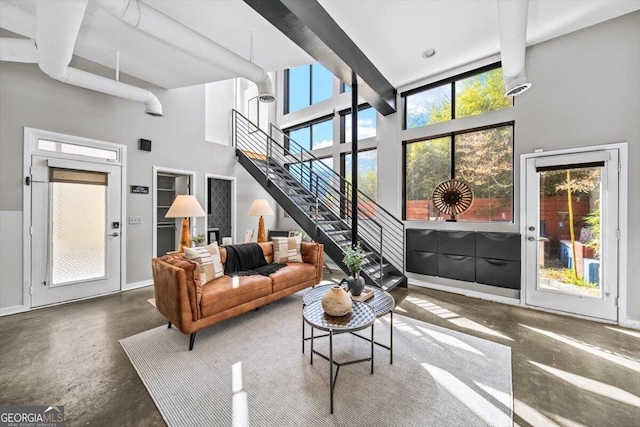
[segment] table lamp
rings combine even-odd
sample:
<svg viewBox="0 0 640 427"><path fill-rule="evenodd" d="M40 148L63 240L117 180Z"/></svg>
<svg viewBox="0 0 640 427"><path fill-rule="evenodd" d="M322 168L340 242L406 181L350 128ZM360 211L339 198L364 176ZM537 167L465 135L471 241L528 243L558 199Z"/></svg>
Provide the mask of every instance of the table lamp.
<svg viewBox="0 0 640 427"><path fill-rule="evenodd" d="M191 217L205 217L206 214L194 195L178 195L173 202L164 218L183 218L178 252L183 252L183 246L191 247L191 239L189 219Z"/></svg>
<svg viewBox="0 0 640 427"><path fill-rule="evenodd" d="M248 213L248 216L260 216L258 226L257 243L266 242L266 236L263 216L271 216L275 215L273 211L268 203L266 199L256 199L251 206Z"/></svg>

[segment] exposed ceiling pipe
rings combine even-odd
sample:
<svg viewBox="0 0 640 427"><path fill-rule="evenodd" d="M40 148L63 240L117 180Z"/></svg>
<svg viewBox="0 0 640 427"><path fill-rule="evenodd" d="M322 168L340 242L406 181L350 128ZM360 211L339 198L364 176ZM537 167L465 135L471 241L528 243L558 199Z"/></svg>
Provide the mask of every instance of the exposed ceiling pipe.
<svg viewBox="0 0 640 427"><path fill-rule="evenodd" d="M31 38L25 39L0 38L0 60L5 61L28 63L37 63L46 74L55 79L65 83L145 104L145 112L153 116L162 116L162 106L157 97L149 91L77 69L68 66L73 54L73 50L77 36L85 11L87 0L76 1L59 0L55 1L41 1L36 4L36 19L31 15L8 4L3 4L2 12L2 27Z"/></svg>
<svg viewBox="0 0 640 427"><path fill-rule="evenodd" d="M0 60L5 61L27 63L39 63L39 58L37 50L33 40L29 39L5 38L0 38Z"/></svg>
<svg viewBox="0 0 640 427"><path fill-rule="evenodd" d="M503 77L506 91L505 96L516 96L529 89L532 85L528 81L525 68L526 34L527 26L528 8L529 0L497 0L499 31Z"/></svg>
<svg viewBox="0 0 640 427"><path fill-rule="evenodd" d="M133 101L145 103L145 113L155 116L162 116L162 106L157 98L150 91L90 73L71 67L67 67L62 71L63 77L56 79L65 83ZM33 41L28 39L0 38L0 61L27 63L39 64L40 57ZM52 68L57 69L55 65Z"/></svg>
<svg viewBox="0 0 640 427"><path fill-rule="evenodd" d="M99 5L112 14L126 23L206 62L237 76L243 77L257 84L259 100L263 102L274 102L275 96L271 80L265 71L258 66L154 8L138 0L95 0Z"/></svg>

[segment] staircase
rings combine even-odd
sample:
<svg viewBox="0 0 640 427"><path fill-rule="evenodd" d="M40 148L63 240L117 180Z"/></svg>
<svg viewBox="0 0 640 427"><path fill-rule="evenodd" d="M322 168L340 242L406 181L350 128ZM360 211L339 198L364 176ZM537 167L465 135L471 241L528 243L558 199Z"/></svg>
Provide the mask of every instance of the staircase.
<svg viewBox="0 0 640 427"><path fill-rule="evenodd" d="M346 274L350 273L342 261L345 249L352 245L352 210L351 205L352 187L350 183L288 137L279 129L272 125L269 136L237 111L232 110L233 142L239 162L267 191L292 218L314 240L325 245L325 252ZM357 219L358 223L358 240L365 253L361 274L367 283L388 291L397 286L406 287L408 281L404 275L404 224L366 195L358 191Z"/></svg>

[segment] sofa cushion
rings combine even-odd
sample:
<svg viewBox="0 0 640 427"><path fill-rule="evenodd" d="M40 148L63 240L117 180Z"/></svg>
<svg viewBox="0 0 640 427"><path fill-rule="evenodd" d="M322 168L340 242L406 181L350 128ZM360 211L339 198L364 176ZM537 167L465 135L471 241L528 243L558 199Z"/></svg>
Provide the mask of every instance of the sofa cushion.
<svg viewBox="0 0 640 427"><path fill-rule="evenodd" d="M225 275L206 284L202 287L201 310L203 317L210 316L225 310L259 298L270 295L272 291L272 280L268 277L257 275L234 277Z"/></svg>
<svg viewBox="0 0 640 427"><path fill-rule="evenodd" d="M297 263L288 263L286 267L279 270L269 276L273 283L273 293L278 292L292 286L300 284L306 281L314 279L316 276L316 268L314 265L305 263Z"/></svg>
<svg viewBox="0 0 640 427"><path fill-rule="evenodd" d="M302 262L301 249L300 249L302 238L300 237L273 237L274 263Z"/></svg>
<svg viewBox="0 0 640 427"><path fill-rule="evenodd" d="M205 247L211 255L213 259L215 271L215 278L221 277L224 273L224 267L221 260L220 248L218 247L218 243L214 241L214 242L210 244L205 246Z"/></svg>
<svg viewBox="0 0 640 427"><path fill-rule="evenodd" d="M217 243L214 243L205 247L184 248L185 257L190 260L197 262L200 266L202 283L206 283L214 279L222 276L224 272Z"/></svg>

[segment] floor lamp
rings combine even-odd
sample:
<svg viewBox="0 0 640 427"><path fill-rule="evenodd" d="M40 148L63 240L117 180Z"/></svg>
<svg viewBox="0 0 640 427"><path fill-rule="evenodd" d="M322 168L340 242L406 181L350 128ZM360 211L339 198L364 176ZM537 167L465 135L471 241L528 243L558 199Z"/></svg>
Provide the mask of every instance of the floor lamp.
<svg viewBox="0 0 640 427"><path fill-rule="evenodd" d="M194 217L205 217L206 214L194 195L178 195L172 204L164 218L183 218L178 252L183 252L183 246L191 247L191 239L189 218Z"/></svg>
<svg viewBox="0 0 640 427"><path fill-rule="evenodd" d="M256 199L251 206L247 216L260 216L258 226L257 243L266 242L266 235L263 216L271 216L275 215L273 211L268 203L266 199Z"/></svg>

